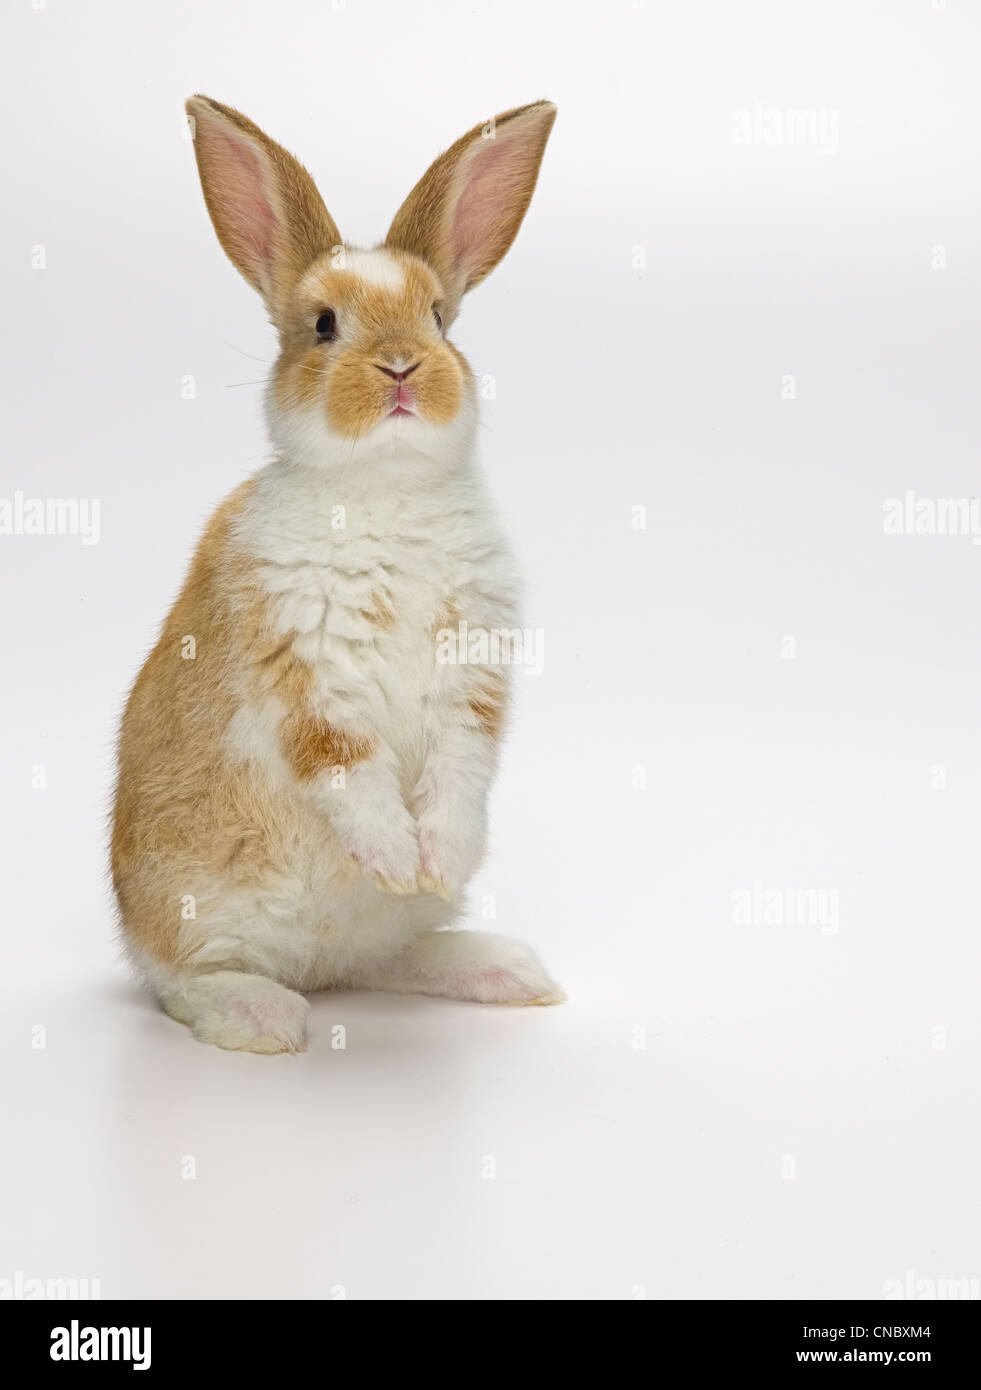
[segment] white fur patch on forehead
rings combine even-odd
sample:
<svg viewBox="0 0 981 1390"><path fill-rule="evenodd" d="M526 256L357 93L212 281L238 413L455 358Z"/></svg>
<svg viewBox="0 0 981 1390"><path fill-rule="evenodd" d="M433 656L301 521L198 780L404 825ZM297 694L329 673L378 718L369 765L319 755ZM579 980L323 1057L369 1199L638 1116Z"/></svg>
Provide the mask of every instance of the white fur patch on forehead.
<svg viewBox="0 0 981 1390"><path fill-rule="evenodd" d="M370 285L394 291L400 291L405 286L405 273L398 261L387 251L382 249L369 251L345 249L342 258L336 264L338 268L349 271Z"/></svg>

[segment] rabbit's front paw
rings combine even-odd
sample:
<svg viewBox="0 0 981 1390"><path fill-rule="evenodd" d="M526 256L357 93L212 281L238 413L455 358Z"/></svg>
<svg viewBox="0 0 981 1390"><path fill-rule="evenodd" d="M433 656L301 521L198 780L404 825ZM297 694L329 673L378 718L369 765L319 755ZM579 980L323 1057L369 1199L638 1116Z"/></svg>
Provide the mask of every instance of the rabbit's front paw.
<svg viewBox="0 0 981 1390"><path fill-rule="evenodd" d="M419 825L419 842L420 862L419 889L435 893L450 903L457 898L479 863L483 849L483 836L468 835L459 827L451 829L445 825L438 827L424 822Z"/></svg>
<svg viewBox="0 0 981 1390"><path fill-rule="evenodd" d="M379 889L399 895L408 895L418 891L419 851L415 835L408 825L397 825L372 834L363 834L345 839L344 848L349 857Z"/></svg>

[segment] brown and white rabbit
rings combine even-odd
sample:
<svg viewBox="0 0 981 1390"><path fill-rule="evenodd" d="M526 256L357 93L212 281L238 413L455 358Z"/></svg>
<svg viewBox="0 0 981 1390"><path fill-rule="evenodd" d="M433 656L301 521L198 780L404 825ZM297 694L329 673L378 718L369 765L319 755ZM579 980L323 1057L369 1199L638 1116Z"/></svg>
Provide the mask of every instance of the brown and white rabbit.
<svg viewBox="0 0 981 1390"><path fill-rule="evenodd" d="M460 916L462 892L484 853L488 798L508 703L506 646L495 664L437 660L437 636L445 628L512 632L520 626L516 567L475 461L476 389L468 364L446 336L465 292L482 281L508 251L529 204L556 109L545 101L509 111L463 136L430 167L397 213L382 247L369 251L346 248L306 169L240 113L198 95L187 103L206 206L226 254L264 300L281 345L266 397L275 460L233 491L208 524L181 592L132 690L122 722L112 844L113 875L128 949L166 1011L206 1043L268 1054L305 1047L307 1003L299 992L344 985L505 1004L546 1004L564 997L531 950L505 937L446 929Z"/></svg>

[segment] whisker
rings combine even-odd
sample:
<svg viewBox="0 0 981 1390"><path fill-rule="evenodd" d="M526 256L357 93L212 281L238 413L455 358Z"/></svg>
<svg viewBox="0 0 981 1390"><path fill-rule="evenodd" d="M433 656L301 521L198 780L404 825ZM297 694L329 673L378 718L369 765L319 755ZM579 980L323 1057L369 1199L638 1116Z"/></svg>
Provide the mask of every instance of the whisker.
<svg viewBox="0 0 981 1390"><path fill-rule="evenodd" d="M246 352L235 345L225 340L225 345L244 356L254 361L262 363L264 365L271 365L271 360L259 358Z"/></svg>
<svg viewBox="0 0 981 1390"><path fill-rule="evenodd" d="M251 381L236 383L229 383L225 385L225 389L232 389L236 387L260 385L266 385L265 380L259 380L257 381Z"/></svg>

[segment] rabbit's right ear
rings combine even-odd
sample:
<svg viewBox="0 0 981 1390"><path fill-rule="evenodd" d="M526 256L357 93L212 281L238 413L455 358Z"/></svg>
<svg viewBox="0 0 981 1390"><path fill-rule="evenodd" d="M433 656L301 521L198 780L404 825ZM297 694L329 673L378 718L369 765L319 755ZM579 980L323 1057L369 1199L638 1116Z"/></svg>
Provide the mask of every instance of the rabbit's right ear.
<svg viewBox="0 0 981 1390"><path fill-rule="evenodd" d="M507 252L518 231L534 191L545 146L556 115L556 107L549 101L541 101L501 113L486 125L473 128L432 164L402 205L389 229L385 245L412 253L430 264L441 280L444 293L442 316L447 326L456 313L461 296L483 280Z"/></svg>
<svg viewBox="0 0 981 1390"><path fill-rule="evenodd" d="M308 172L297 160L239 112L197 94L186 102L205 202L220 243L239 272L262 295L274 319L292 285L314 259L340 245L340 235Z"/></svg>

